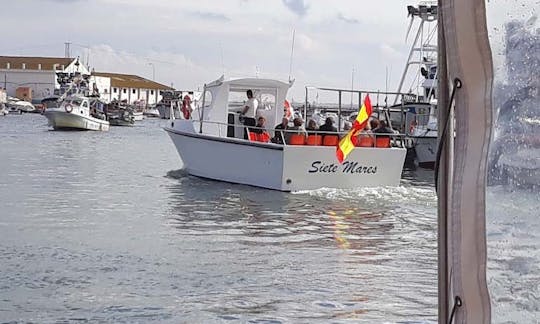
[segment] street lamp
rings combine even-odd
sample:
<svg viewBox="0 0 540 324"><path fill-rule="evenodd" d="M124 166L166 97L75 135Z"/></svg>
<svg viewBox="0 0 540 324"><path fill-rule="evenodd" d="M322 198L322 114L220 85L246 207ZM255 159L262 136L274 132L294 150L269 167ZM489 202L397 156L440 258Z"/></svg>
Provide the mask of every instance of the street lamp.
<svg viewBox="0 0 540 324"><path fill-rule="evenodd" d="M151 62L147 64L151 66L152 66L152 81L155 81L155 65Z"/></svg>

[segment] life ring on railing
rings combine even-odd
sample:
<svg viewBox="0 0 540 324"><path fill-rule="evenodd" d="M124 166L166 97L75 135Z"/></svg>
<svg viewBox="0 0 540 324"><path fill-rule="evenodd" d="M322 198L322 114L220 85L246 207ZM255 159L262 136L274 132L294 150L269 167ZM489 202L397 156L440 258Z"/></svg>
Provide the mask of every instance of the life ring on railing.
<svg viewBox="0 0 540 324"><path fill-rule="evenodd" d="M66 106L64 107L66 112L71 113L73 111L73 107L72 105L68 103L69 104L64 105Z"/></svg>

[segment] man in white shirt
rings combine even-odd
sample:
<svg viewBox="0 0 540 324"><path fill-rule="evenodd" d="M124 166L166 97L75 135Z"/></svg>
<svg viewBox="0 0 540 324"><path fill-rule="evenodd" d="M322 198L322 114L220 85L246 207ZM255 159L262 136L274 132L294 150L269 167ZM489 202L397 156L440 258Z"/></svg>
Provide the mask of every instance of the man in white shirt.
<svg viewBox="0 0 540 324"><path fill-rule="evenodd" d="M244 116L244 120L243 122L245 126L255 126L256 122L255 118L258 107L258 100L253 97L253 93L252 90L247 90L246 94L247 94L248 99L241 113L242 116ZM244 135L245 139L247 139L248 138L247 131Z"/></svg>

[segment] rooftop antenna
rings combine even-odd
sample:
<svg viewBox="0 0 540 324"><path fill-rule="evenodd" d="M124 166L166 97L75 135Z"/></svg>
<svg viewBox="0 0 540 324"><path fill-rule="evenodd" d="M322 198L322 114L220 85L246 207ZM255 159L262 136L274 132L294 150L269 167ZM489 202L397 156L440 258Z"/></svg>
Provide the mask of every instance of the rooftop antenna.
<svg viewBox="0 0 540 324"><path fill-rule="evenodd" d="M65 45L65 58L70 58L71 55L70 51L70 47L71 43L70 42L66 42L64 43Z"/></svg>
<svg viewBox="0 0 540 324"><path fill-rule="evenodd" d="M223 43L219 42L220 50L221 60L221 64L223 72L223 75L225 75L224 58L223 53L223 49L222 44Z"/></svg>
<svg viewBox="0 0 540 324"><path fill-rule="evenodd" d="M295 35L295 29L293 29L292 44L291 49L290 62L289 71L289 75L288 79L290 83L291 81L292 67L293 55L294 51Z"/></svg>

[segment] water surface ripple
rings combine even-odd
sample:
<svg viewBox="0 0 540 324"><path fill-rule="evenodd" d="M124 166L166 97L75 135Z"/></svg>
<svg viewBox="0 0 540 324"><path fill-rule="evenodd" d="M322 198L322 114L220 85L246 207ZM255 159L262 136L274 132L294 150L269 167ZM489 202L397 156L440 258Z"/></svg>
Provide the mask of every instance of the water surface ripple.
<svg viewBox="0 0 540 324"><path fill-rule="evenodd" d="M292 194L200 179L186 174L172 144L161 127L165 121L147 120L132 128L112 127L109 133L47 131L45 118L37 114L0 118L2 172L0 176L0 322L60 323L64 322L257 323L423 323L436 321L437 304L436 200L430 171L407 171L399 188L341 190L324 189Z"/></svg>

